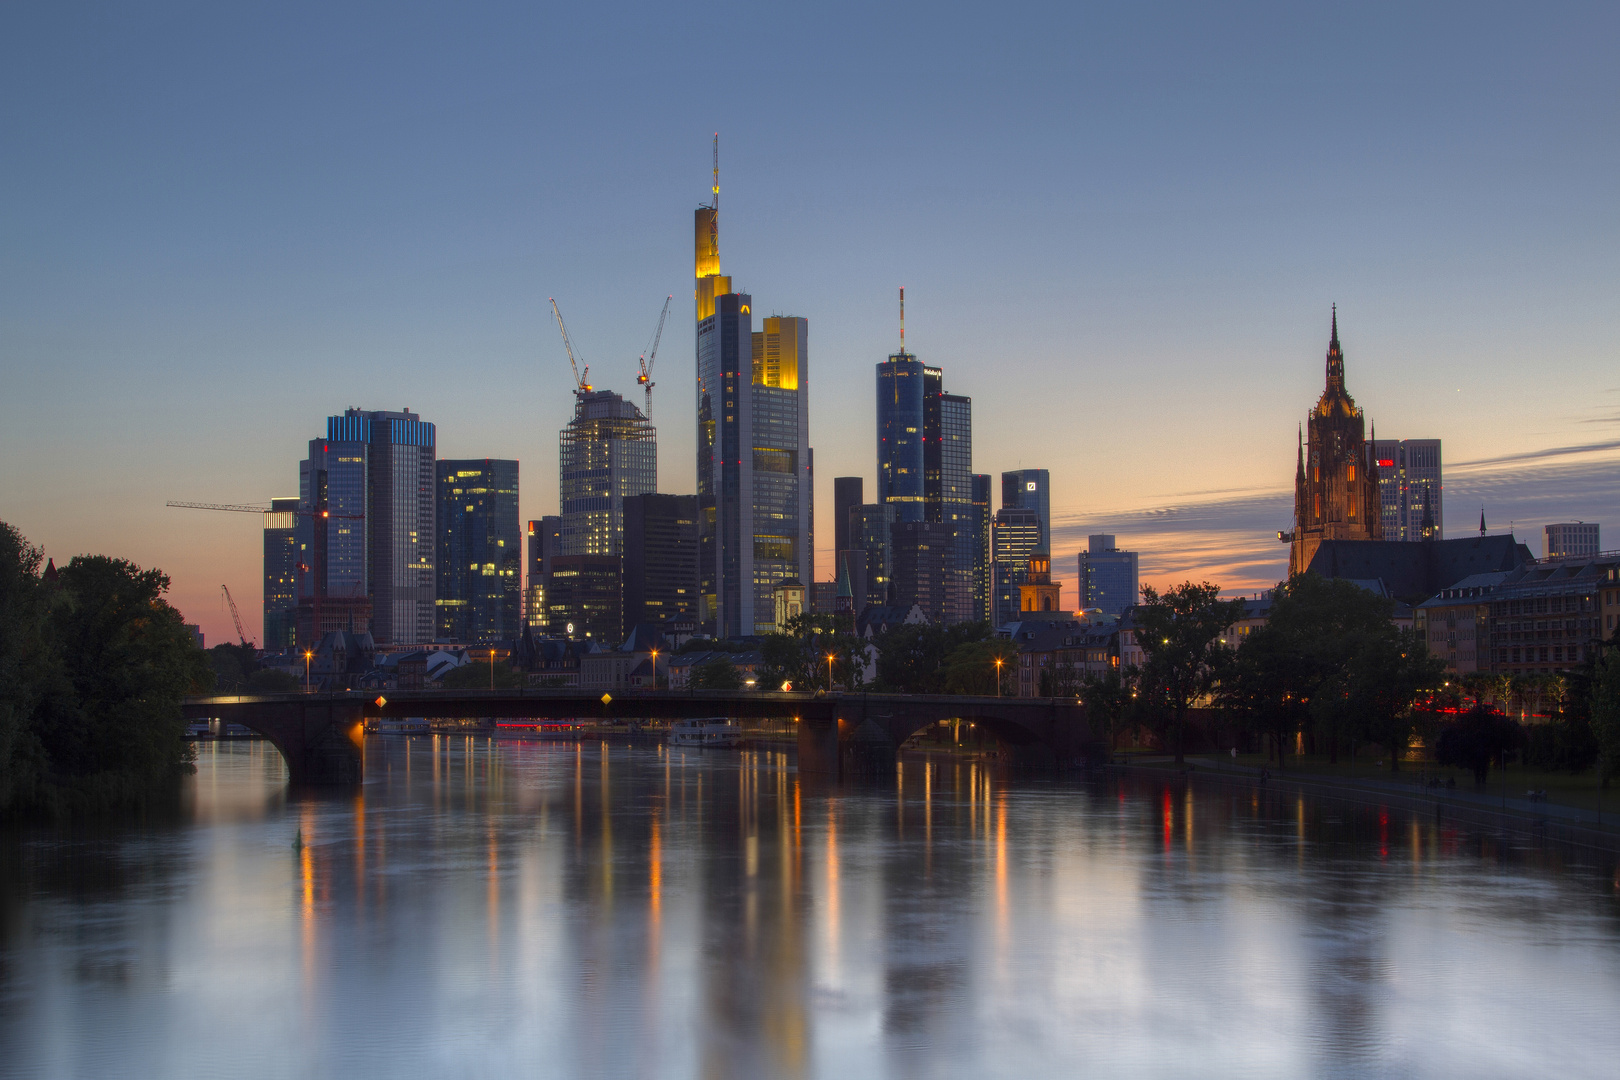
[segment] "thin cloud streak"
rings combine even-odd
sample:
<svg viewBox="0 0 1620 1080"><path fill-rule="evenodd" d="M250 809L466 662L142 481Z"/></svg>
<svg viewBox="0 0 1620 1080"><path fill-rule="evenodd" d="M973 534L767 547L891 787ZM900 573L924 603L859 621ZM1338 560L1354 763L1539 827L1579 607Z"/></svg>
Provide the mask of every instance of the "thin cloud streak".
<svg viewBox="0 0 1620 1080"><path fill-rule="evenodd" d="M1162 505L1054 515L1055 561L1065 572L1079 573L1076 558L1092 533L1114 533L1121 548L1139 551L1142 582L1168 585L1188 578L1213 581L1230 593L1268 589L1286 576L1288 549L1275 535L1291 526L1293 494L1287 490L1238 490L1223 498L1220 492L1195 492L1169 496ZM1620 456L1610 453L1597 460L1551 462L1534 467L1511 467L1581 453L1599 453L1620 449L1620 441L1569 447L1449 466L1444 501L1449 512L1446 536L1457 537L1472 533L1480 504L1484 505L1489 531L1499 533L1509 528L1539 554L1541 525L1566 520L1597 521L1612 539L1620 520Z"/></svg>

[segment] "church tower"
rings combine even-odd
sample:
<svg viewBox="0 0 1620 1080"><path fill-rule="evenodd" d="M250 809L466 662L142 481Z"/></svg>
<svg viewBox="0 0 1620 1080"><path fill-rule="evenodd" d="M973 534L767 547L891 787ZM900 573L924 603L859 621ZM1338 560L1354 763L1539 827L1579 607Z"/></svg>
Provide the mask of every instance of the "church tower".
<svg viewBox="0 0 1620 1080"><path fill-rule="evenodd" d="M1335 304L1326 363L1326 387L1308 417L1299 447L1296 468L1294 528L1291 534L1290 575L1306 570L1323 540L1383 540L1377 467L1366 452L1365 417L1345 388L1343 355L1337 332Z"/></svg>

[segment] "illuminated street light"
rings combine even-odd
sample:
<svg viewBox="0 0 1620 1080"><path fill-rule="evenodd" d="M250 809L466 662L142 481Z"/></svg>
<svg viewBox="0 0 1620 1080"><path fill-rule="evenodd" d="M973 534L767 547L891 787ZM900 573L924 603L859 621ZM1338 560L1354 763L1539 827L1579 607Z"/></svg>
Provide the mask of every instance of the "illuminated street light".
<svg viewBox="0 0 1620 1080"><path fill-rule="evenodd" d="M833 663L835 658L835 654L829 653L827 657L829 674L828 679L828 693L833 689Z"/></svg>
<svg viewBox="0 0 1620 1080"><path fill-rule="evenodd" d="M313 653L310 650L305 650L306 668L305 693L310 692L310 661Z"/></svg>
<svg viewBox="0 0 1620 1080"><path fill-rule="evenodd" d="M994 662L996 669L996 696L1001 697L1001 670L1003 663L1003 658L998 656L994 658Z"/></svg>

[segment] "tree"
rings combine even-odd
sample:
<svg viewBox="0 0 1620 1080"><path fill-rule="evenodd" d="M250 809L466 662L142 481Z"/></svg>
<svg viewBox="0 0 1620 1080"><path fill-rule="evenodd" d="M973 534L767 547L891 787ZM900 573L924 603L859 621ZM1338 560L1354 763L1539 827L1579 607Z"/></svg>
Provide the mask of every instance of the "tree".
<svg viewBox="0 0 1620 1080"><path fill-rule="evenodd" d="M1296 650L1290 635L1268 624L1247 637L1221 676L1220 699L1222 705L1247 719L1248 725L1276 748L1278 768L1284 765L1286 745L1302 726L1318 682L1306 657Z"/></svg>
<svg viewBox="0 0 1620 1080"><path fill-rule="evenodd" d="M1607 787L1609 780L1620 771L1620 649L1611 645L1604 652L1603 658L1596 664L1590 692L1590 726L1598 747L1599 786Z"/></svg>
<svg viewBox="0 0 1620 1080"><path fill-rule="evenodd" d="M1144 652L1143 683L1151 691L1151 700L1163 708L1177 765L1184 763L1183 739L1186 715L1193 702L1210 691L1230 654L1221 638L1224 632L1244 615L1242 600L1221 601L1218 587L1209 583L1195 584L1189 581L1160 594L1151 586L1142 587L1143 602L1135 610L1136 640Z"/></svg>
<svg viewBox="0 0 1620 1080"><path fill-rule="evenodd" d="M1391 772L1398 771L1398 761L1410 743L1416 719L1414 705L1420 695L1439 690L1445 676L1445 664L1437 657L1430 655L1418 635L1386 623L1371 631L1349 635L1349 654L1344 676L1345 698L1356 733L1385 748Z"/></svg>
<svg viewBox="0 0 1620 1080"><path fill-rule="evenodd" d="M879 682L894 690L907 693L940 693L945 689L945 659L963 644L988 640L991 635L988 623L981 621L960 623L947 626L925 623L898 625L885 632L877 641Z"/></svg>
<svg viewBox="0 0 1620 1080"><path fill-rule="evenodd" d="M998 692L997 681L999 672L1004 680L1009 671L1016 677L1017 650L1008 640L990 638L985 640L966 642L955 647L942 661L942 688L946 693L968 695L996 696Z"/></svg>
<svg viewBox="0 0 1620 1080"><path fill-rule="evenodd" d="M1111 666L1104 675L1087 677L1082 687L1081 694L1093 732L1106 742L1111 752L1117 748L1118 738L1131 724L1134 713L1134 700L1132 686L1136 672L1132 667L1123 672L1116 666Z"/></svg>
<svg viewBox="0 0 1620 1080"><path fill-rule="evenodd" d="M1492 707L1476 704L1454 722L1442 728L1436 741L1435 759L1439 764L1470 769L1474 773L1476 784L1482 786L1486 783L1491 762L1520 746L1523 741L1523 731L1519 724Z"/></svg>
<svg viewBox="0 0 1620 1080"><path fill-rule="evenodd" d="M743 682L741 675L733 663L725 656L716 656L693 668L689 681L690 687L695 690L737 690L742 688Z"/></svg>
<svg viewBox="0 0 1620 1080"><path fill-rule="evenodd" d="M250 691L260 693L273 694L296 693L302 688L298 678L284 671L275 669L260 669L249 676L247 682Z"/></svg>
<svg viewBox="0 0 1620 1080"><path fill-rule="evenodd" d="M492 664L487 650L481 659L475 649L469 655L469 661L446 672L439 681L444 689L458 689L473 690L490 688ZM496 661L493 665L494 685L495 689L512 689L522 685L522 673L508 663Z"/></svg>
<svg viewBox="0 0 1620 1080"><path fill-rule="evenodd" d="M0 815L12 806L30 804L38 799L46 763L35 723L42 699L54 683L60 691L62 678L56 651L51 648L47 619L49 595L38 575L44 556L40 548L28 544L15 528L0 521Z"/></svg>

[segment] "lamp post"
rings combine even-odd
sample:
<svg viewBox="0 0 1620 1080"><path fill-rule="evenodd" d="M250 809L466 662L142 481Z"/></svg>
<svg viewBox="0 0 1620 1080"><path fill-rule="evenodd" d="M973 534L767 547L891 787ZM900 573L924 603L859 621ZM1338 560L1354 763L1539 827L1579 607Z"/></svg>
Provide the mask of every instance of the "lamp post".
<svg viewBox="0 0 1620 1080"><path fill-rule="evenodd" d="M1003 663L1003 658L998 656L993 659L996 670L996 695L999 699L1001 695L1001 670Z"/></svg>
<svg viewBox="0 0 1620 1080"><path fill-rule="evenodd" d="M829 653L827 656L829 675L828 680L828 692L830 693L833 687L833 663L835 658L835 654Z"/></svg>
<svg viewBox="0 0 1620 1080"><path fill-rule="evenodd" d="M305 693L310 692L310 662L312 655L312 651L305 649L306 668Z"/></svg>
<svg viewBox="0 0 1620 1080"><path fill-rule="evenodd" d="M495 664L496 650L491 647L490 654L490 688L492 692L495 688Z"/></svg>
<svg viewBox="0 0 1620 1080"><path fill-rule="evenodd" d="M658 650L655 648L651 650L651 660L653 671L652 670L653 679L652 688L656 690L658 687L658 677L657 666Z"/></svg>

